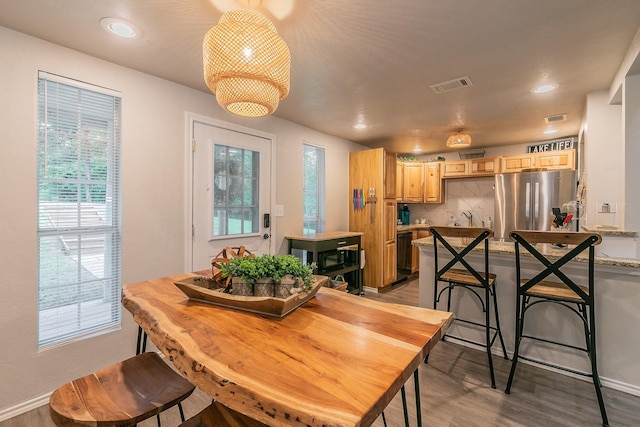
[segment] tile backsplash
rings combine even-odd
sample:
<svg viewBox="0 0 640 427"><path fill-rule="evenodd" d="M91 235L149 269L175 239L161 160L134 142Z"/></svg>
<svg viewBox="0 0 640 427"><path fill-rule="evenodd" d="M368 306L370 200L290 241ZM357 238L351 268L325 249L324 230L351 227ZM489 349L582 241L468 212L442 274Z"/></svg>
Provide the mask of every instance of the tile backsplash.
<svg viewBox="0 0 640 427"><path fill-rule="evenodd" d="M482 177L449 179L445 180L445 204L408 204L410 211L410 219L413 224L418 219L425 218L428 224L443 226L447 224L452 215L456 223L462 226L469 226L469 221L462 212L470 213L472 217L472 225L478 227L486 225L489 218L494 219L494 177ZM403 204L398 202L398 209L402 208Z"/></svg>

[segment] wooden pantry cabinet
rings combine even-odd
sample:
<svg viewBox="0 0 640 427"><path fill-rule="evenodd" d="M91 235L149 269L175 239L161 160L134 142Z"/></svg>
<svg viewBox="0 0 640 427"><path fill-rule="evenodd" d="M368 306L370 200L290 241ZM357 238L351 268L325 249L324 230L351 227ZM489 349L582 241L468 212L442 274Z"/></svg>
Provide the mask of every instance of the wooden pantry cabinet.
<svg viewBox="0 0 640 427"><path fill-rule="evenodd" d="M399 203L403 200L403 193L404 171L404 163L400 161L397 161L396 168L396 198Z"/></svg>
<svg viewBox="0 0 640 427"><path fill-rule="evenodd" d="M380 148L349 153L349 231L362 232L361 244L365 254L364 281L364 286L380 288L390 285L396 280L396 255L397 203L396 195L397 181L397 160L395 154ZM374 188L376 196L375 203L366 203L364 208L356 207L352 199L354 189L361 189L368 200L369 188Z"/></svg>

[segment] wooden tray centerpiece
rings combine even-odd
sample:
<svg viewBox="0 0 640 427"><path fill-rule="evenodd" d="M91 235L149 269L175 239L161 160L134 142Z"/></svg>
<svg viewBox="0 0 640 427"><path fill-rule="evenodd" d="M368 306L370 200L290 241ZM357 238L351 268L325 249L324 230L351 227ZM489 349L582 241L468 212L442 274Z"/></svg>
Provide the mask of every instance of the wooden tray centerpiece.
<svg viewBox="0 0 640 427"><path fill-rule="evenodd" d="M213 263L213 277L195 276L174 283L190 299L221 306L270 316L283 317L313 297L319 288L327 282L328 277L312 275L314 265L308 266L303 265L300 259L291 255L263 255L258 257L250 255L234 257L224 262L217 256Z"/></svg>

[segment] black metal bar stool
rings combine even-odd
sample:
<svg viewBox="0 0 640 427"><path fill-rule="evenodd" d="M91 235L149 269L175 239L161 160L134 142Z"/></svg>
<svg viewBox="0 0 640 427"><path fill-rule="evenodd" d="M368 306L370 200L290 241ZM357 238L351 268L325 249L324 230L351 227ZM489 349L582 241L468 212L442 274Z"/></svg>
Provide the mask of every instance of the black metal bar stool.
<svg viewBox="0 0 640 427"><path fill-rule="evenodd" d="M601 236L596 233L516 231L510 231L510 237L515 243L516 280L517 284L516 327L516 337L514 355L505 393L509 395L519 357L525 360L592 378L595 388L604 427L609 425L601 389L601 385L597 369L596 346L596 330L594 280L594 247L602 242ZM586 346L582 347L524 334L524 324L525 314L532 308L541 303L551 303L565 307L578 316L584 327ZM591 362L591 373L587 373L520 355L520 347L523 337L586 352ZM562 271L562 267L588 250L588 262L584 264L588 275L588 286L579 285ZM543 268L535 277L528 279L521 278L521 252L532 256L542 264ZM548 247L536 248L535 244L549 244L566 248L564 255L554 257L540 253ZM545 280L550 276L557 278L560 282ZM526 251L521 251L521 246Z"/></svg>
<svg viewBox="0 0 640 427"><path fill-rule="evenodd" d="M493 231L487 228L443 227L430 227L430 231L434 238L435 277L434 286L434 301L433 308L437 309L438 302L443 293L447 292L447 311L451 311L451 293L456 288L465 289L477 298L485 315L485 322L481 323L460 318L456 312L455 321L485 328L485 342L481 343L458 336L446 334L442 338L449 336L462 341L485 347L487 354L492 388L496 388L491 349L497 337L499 338L505 359L508 359L505 346L500 327L495 283L496 275L489 272L489 240L493 235ZM478 271L464 258L477 246L484 242L484 271ZM443 254L454 257L441 268L439 266L439 243L448 251ZM494 307L496 326L491 326L491 304ZM439 290L439 282L446 283L445 287ZM457 265L462 265L464 269L452 268Z"/></svg>

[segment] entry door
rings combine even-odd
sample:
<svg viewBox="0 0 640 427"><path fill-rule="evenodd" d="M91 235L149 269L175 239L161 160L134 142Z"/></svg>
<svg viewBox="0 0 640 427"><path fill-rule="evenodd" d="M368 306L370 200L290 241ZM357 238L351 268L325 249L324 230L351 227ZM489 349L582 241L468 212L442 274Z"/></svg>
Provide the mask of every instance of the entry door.
<svg viewBox="0 0 640 427"><path fill-rule="evenodd" d="M273 139L255 134L248 130L233 129L229 126L194 121L192 130L193 140L192 195L192 271L204 270L211 267L211 261L223 248L243 246L256 255L270 253L271 240L270 221L265 219L265 214L269 214L271 203L271 153Z"/></svg>

